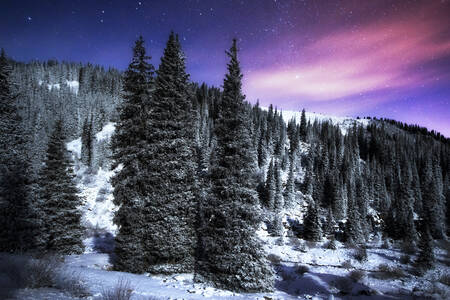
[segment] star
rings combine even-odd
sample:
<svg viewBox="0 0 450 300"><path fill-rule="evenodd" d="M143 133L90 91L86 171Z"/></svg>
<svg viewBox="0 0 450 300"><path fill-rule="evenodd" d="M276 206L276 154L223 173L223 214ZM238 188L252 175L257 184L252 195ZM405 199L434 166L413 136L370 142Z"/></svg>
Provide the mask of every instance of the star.
<svg viewBox="0 0 450 300"><path fill-rule="evenodd" d="M32 17L30 16L28 16L27 19L27 21L31 22L32 21Z"/></svg>

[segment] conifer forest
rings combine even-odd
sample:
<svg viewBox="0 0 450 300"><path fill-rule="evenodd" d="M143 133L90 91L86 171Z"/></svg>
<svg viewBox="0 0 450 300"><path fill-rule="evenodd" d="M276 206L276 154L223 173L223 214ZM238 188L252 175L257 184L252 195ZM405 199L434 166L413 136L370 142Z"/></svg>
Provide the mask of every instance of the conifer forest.
<svg viewBox="0 0 450 300"><path fill-rule="evenodd" d="M227 39L220 58L212 54L210 59L226 63L218 85L196 80L197 73L193 74L184 31L167 31L161 53L153 53L154 42L150 28L125 46L126 68L114 68L95 61L75 62L71 59L19 59L8 45L0 53L0 299L356 299L449 299L450 292L450 137L431 127L369 113L348 117L311 111L298 99L296 109L285 109L282 102L269 103L247 94L253 77L244 38L237 34ZM270 87L281 80L273 73L265 83ZM135 2L136 12L149 3ZM271 92L261 88L262 99ZM441 3L445 11L449 3Z"/></svg>

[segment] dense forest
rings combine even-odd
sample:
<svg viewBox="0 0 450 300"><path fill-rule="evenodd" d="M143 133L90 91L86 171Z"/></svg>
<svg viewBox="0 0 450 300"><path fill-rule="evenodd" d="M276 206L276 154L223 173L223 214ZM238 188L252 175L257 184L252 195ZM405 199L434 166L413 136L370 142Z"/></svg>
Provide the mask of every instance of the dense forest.
<svg viewBox="0 0 450 300"><path fill-rule="evenodd" d="M270 290L273 284L273 274L255 232L264 223L271 235L280 236L284 232L314 242L324 238L362 247L373 239L395 239L418 253L417 264L425 270L433 265L432 239L445 239L449 230L450 176L450 140L437 132L387 119L367 118L344 127L327 120L307 119L304 109L299 119L284 121L283 112L272 106L265 108L247 102L242 91L242 79L236 39L227 53L229 61L222 88L212 87L190 81L178 36L171 33L159 66L156 70L141 38L136 41L128 69L124 72L94 65L53 61L24 63L12 61L2 52L0 60L1 183L0 196L0 251L9 252L31 251L36 252L81 253L83 230L77 208L82 200L78 195L65 142L81 136L83 150L82 160L93 171L106 153L116 174L112 181L115 204L119 207L113 220L119 227L115 247L115 269L126 272L168 274L194 271L197 280L215 283L217 287L246 292ZM109 151L99 152L93 138L110 121L117 125ZM285 212L295 210L304 216L302 221L283 217Z"/></svg>

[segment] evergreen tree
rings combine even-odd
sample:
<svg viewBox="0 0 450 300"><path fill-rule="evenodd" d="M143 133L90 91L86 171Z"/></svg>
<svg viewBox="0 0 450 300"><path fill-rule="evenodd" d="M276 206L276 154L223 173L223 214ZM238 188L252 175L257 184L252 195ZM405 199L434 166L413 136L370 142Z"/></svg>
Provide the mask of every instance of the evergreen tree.
<svg viewBox="0 0 450 300"><path fill-rule="evenodd" d="M307 213L304 220L304 238L308 240L315 241L320 241L322 234L318 211L317 206L313 201L309 205Z"/></svg>
<svg viewBox="0 0 450 300"><path fill-rule="evenodd" d="M264 257L263 251L255 232L261 220L257 197L251 177L256 167L248 122L249 118L243 101L244 97L241 92L242 84L242 75L237 57L237 50L236 39L228 53L230 60L228 64L228 73L224 80L224 89L220 112L216 121L215 132L217 139L217 145L214 150L210 175L212 184L212 193L211 198L204 210L202 219L207 221L201 226L202 245L204 256L200 258L199 267L199 275L219 287L237 291L253 292L258 291L271 290L273 285L272 273Z"/></svg>
<svg viewBox="0 0 450 300"><path fill-rule="evenodd" d="M295 196L295 188L294 169L294 165L292 161L289 165L289 171L285 189L284 192L284 204L286 208L292 208L294 204Z"/></svg>
<svg viewBox="0 0 450 300"><path fill-rule="evenodd" d="M276 162L275 160L274 169L274 176L275 190L274 205L274 209L278 211L284 208L284 201L282 193L282 184L281 180L280 167L277 160Z"/></svg>
<svg viewBox="0 0 450 300"><path fill-rule="evenodd" d="M25 251L35 248L35 238L39 224L36 220L36 210L31 193L31 187L29 159L27 155L28 148L26 131L18 110L17 95L13 95L13 88L11 80L11 67L6 57L5 53L2 48L0 56L0 168L0 251Z"/></svg>
<svg viewBox="0 0 450 300"><path fill-rule="evenodd" d="M196 242L195 222L196 216L196 202L195 195L197 188L196 178L195 147L195 116L188 88L188 74L186 73L185 60L178 37L172 32L169 37L156 77L154 94L152 98L146 134L149 148L145 155L146 172L143 176L146 181L146 200L144 210L145 229L144 238L144 245L151 272L160 273L175 273L192 271L194 267Z"/></svg>
<svg viewBox="0 0 450 300"><path fill-rule="evenodd" d="M365 242L365 238L363 230L361 226L360 214L359 214L358 210L351 206L347 214L347 219L345 228L344 233L344 238L347 243L352 244L357 244Z"/></svg>
<svg viewBox="0 0 450 300"><path fill-rule="evenodd" d="M86 117L86 118L83 125L82 132L81 141L82 145L81 150L81 161L89 167L87 168L91 168L93 163L93 152L94 140L93 123L92 125L93 121L92 115L91 118Z"/></svg>
<svg viewBox="0 0 450 300"><path fill-rule="evenodd" d="M132 60L125 72L123 91L123 102L119 110L119 119L116 125L116 129L111 141L114 163L111 168L121 167L111 181L114 188L114 202L119 208L114 217L114 221L118 226L115 247L115 270L140 273L148 270L148 263L143 242L146 231L151 230L145 222L143 210L148 200L148 193L147 189L149 184L145 171L148 164L148 155L151 149L148 145L148 116L150 109L151 94L153 87L153 66L147 61L151 58L145 54L144 40L140 37L135 43Z"/></svg>
<svg viewBox="0 0 450 300"><path fill-rule="evenodd" d="M422 194L424 214L426 219L428 220L430 232L433 238L439 239L443 237L445 224L446 223L442 221L446 219L443 214L444 210L442 194L439 187L438 178L436 178L436 172L433 172L433 165L437 166L435 162L434 164L429 154L425 161L423 185Z"/></svg>
<svg viewBox="0 0 450 300"><path fill-rule="evenodd" d="M77 207L81 205L82 201L78 194L78 190L74 182L74 176L66 149L62 121L57 121L55 127L48 144L47 157L43 168L40 173L39 179L40 191L40 209L44 218L41 235L41 245L44 251L65 254L79 254L83 252L84 248L82 240L84 230L80 224L81 212Z"/></svg>
<svg viewBox="0 0 450 300"><path fill-rule="evenodd" d="M302 109L301 118L300 123L299 134L301 141L306 142L307 134L307 123L305 109Z"/></svg>
<svg viewBox="0 0 450 300"><path fill-rule="evenodd" d="M428 223L425 219L421 227L419 243L419 252L416 263L417 262L419 266L425 269L429 269L433 266L435 259L433 248L432 244L433 242Z"/></svg>
<svg viewBox="0 0 450 300"><path fill-rule="evenodd" d="M275 177L273 159L270 162L269 167L267 173L265 185L264 202L265 206L272 211L275 207L276 188Z"/></svg>

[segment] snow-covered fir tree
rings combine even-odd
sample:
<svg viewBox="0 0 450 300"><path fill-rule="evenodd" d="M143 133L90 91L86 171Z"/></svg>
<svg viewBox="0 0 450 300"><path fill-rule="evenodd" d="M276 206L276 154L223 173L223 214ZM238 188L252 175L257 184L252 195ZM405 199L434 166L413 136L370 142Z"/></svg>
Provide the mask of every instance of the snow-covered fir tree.
<svg viewBox="0 0 450 300"><path fill-rule="evenodd" d="M0 55L0 168L0 251L26 251L36 248L35 239L39 224L36 218L37 213L31 188L30 165L29 163L27 133L18 110L17 96L13 91L13 84L11 81L11 66L6 57L5 53L2 48Z"/></svg>
<svg viewBox="0 0 450 300"><path fill-rule="evenodd" d="M237 55L237 42L233 39L233 45L227 53L230 59L228 66L228 72L224 80L224 88L220 111L215 128L215 134L217 138L217 145L214 149L210 174L212 185L212 195L203 210L203 223L200 228L202 239L203 256L199 258L199 275L206 280L214 283L217 287L246 292L270 290L273 286L273 274L265 258L260 242L256 236L256 230L261 220L255 185L252 181L252 174L256 168L256 161L249 131L249 118L244 102L244 97L241 91L242 83L242 75Z"/></svg>
<svg viewBox="0 0 450 300"><path fill-rule="evenodd" d="M196 197L197 184L195 175L197 171L195 149L195 114L193 110L188 88L188 74L186 73L185 60L178 37L172 32L169 37L157 74L155 82L155 88L148 117L148 126L146 134L149 147L145 155L146 171L142 176L145 181L146 199L144 207L145 233L144 247L149 266L149 271L159 273L175 273L192 271L194 267L196 242L195 222L196 216Z"/></svg>
<svg viewBox="0 0 450 300"><path fill-rule="evenodd" d="M62 121L57 121L53 132L48 143L47 156L39 176L39 208L42 220L42 225L39 238L39 246L43 251L64 254L78 254L83 252L84 248L82 241L84 230L80 223L81 217L81 211L79 210L82 200L78 194L79 192L75 184L74 179L71 162L66 149L63 125Z"/></svg>
<svg viewBox="0 0 450 300"><path fill-rule="evenodd" d="M116 125L115 133L112 139L112 146L114 163L112 169L119 168L117 173L111 181L114 188L114 202L119 208L114 217L114 221L118 226L118 233L116 237L115 253L116 257L115 264L116 270L140 273L147 271L149 264L143 243L151 229L145 222L143 210L145 205L150 201L149 196L147 174L146 170L148 165L147 159L150 149L148 139L149 128L148 119L150 108L151 95L154 84L153 73L155 68L147 61L151 58L146 54L143 37L140 37L134 44L132 61L125 72L123 91L123 102L119 109L119 119Z"/></svg>

